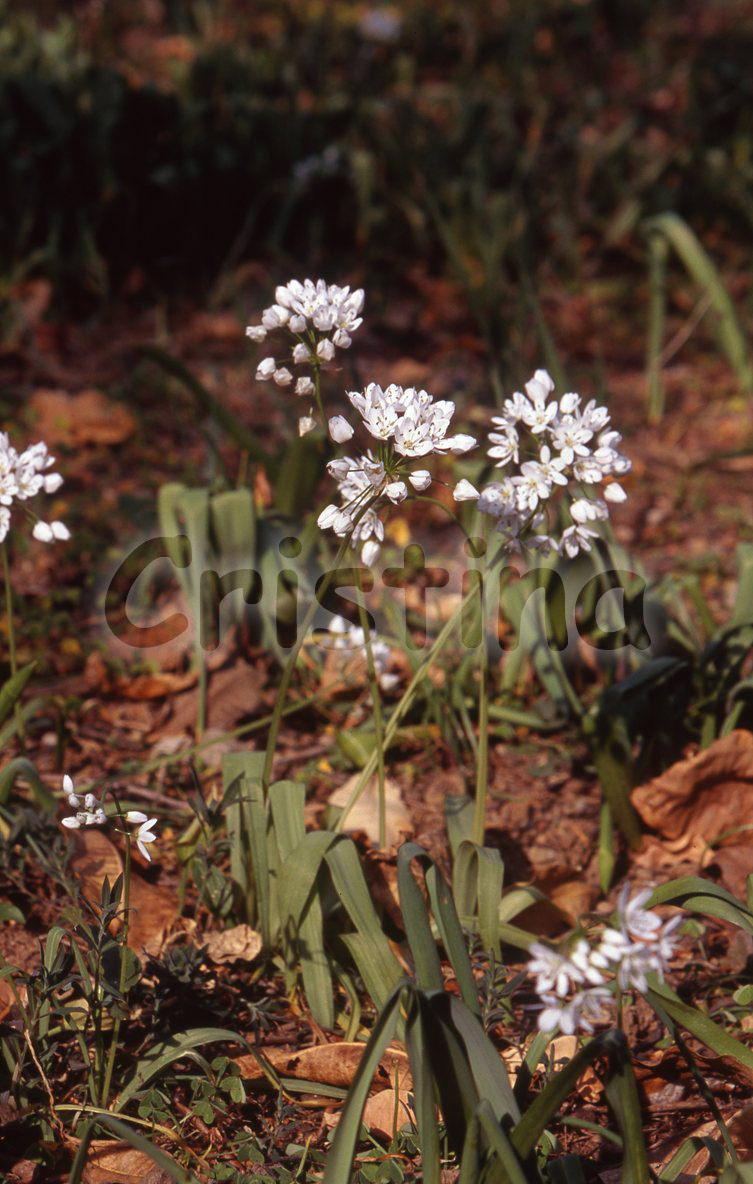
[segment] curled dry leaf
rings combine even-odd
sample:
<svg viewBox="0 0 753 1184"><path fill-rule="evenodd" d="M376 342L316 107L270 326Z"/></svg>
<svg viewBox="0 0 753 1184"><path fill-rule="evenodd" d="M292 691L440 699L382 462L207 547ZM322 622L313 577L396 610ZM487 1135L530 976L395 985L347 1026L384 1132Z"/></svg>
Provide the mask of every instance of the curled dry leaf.
<svg viewBox="0 0 753 1184"><path fill-rule="evenodd" d="M750 833L740 828L753 825L753 733L737 730L714 742L710 747L673 765L662 775L632 791L632 800L644 824L656 832L664 847L676 856L683 854L705 863L715 859L731 889L739 895L745 888L745 876L750 869ZM713 841L718 852L713 857L707 849Z"/></svg>
<svg viewBox="0 0 753 1184"><path fill-rule="evenodd" d="M351 1084L366 1047L363 1043L341 1042L319 1045L298 1051L285 1050L278 1047L260 1048L260 1052L280 1075L345 1088ZM407 1054L402 1049L391 1049L386 1051L379 1064L374 1076L374 1083L387 1087L394 1085L396 1077L399 1090L409 1089L412 1082ZM253 1054L244 1054L234 1059L245 1080L264 1080L264 1074Z"/></svg>
<svg viewBox="0 0 753 1184"><path fill-rule="evenodd" d="M206 945L207 955L212 962L219 964L237 961L253 961L261 951L262 945L261 935L246 924L240 924L226 930L209 933L198 943Z"/></svg>
<svg viewBox="0 0 753 1184"><path fill-rule="evenodd" d="M346 833L363 832L372 844L377 845L379 841L379 796L377 775L373 775L367 783L361 796L348 814L344 828ZM403 800L399 784L390 777L385 777L385 831L386 847L396 846L413 831L412 818ZM354 774L327 799L332 806L344 807L361 774Z"/></svg>
<svg viewBox="0 0 753 1184"><path fill-rule="evenodd" d="M169 1184L171 1177L146 1154L125 1143L119 1143L108 1140L94 1140L90 1146L82 1179L83 1184Z"/></svg>

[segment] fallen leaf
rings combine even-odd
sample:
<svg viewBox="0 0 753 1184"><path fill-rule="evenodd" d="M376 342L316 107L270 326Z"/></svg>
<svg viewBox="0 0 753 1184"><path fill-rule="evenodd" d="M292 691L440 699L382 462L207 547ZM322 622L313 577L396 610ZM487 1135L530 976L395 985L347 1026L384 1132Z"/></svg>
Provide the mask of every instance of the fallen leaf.
<svg viewBox="0 0 753 1184"><path fill-rule="evenodd" d="M83 1184L167 1184L171 1179L170 1175L145 1153L136 1149L125 1143L115 1143L109 1140L95 1140L90 1146L82 1178Z"/></svg>
<svg viewBox="0 0 753 1184"><path fill-rule="evenodd" d="M739 1158L743 1162L753 1162L753 1104L749 1103L735 1113L728 1122L728 1128Z"/></svg>
<svg viewBox="0 0 753 1184"><path fill-rule="evenodd" d="M212 672L209 678L207 698L207 725L222 732L229 731L241 721L253 715L262 702L262 691L266 678L264 670L240 660L231 666ZM175 697L169 729L174 732L192 729L196 725L197 702L198 691L195 689Z"/></svg>
<svg viewBox="0 0 753 1184"><path fill-rule="evenodd" d="M365 1050L364 1043L336 1042L295 1051L272 1047L258 1049L280 1075L345 1088L351 1084ZM407 1053L399 1049L388 1049L380 1061L374 1076L374 1083L386 1087L394 1084L397 1075L398 1089L410 1089L412 1081ZM265 1077L256 1058L250 1054L244 1054L234 1059L245 1080L259 1080Z"/></svg>
<svg viewBox="0 0 753 1184"><path fill-rule="evenodd" d="M130 908L128 944L137 954L144 950L155 955L159 952L178 917L178 896L172 891L148 882L132 867L130 890ZM113 883L123 871L122 857L117 849L99 827L87 827L72 833L74 851L70 866L80 885L82 893L95 904L99 901L105 876Z"/></svg>
<svg viewBox="0 0 753 1184"><path fill-rule="evenodd" d="M698 836L706 842L726 829L753 820L753 733L737 730L716 741L708 748L671 766L665 773L632 791L632 800L644 823L666 840L690 842Z"/></svg>
<svg viewBox="0 0 753 1184"><path fill-rule="evenodd" d="M347 833L363 832L373 845L379 844L379 795L378 778L375 773L367 782L360 797L349 812L343 829ZM390 777L385 777L385 847L397 846L406 835L413 832L412 819L402 797L399 784ZM341 807L346 805L360 774L355 774L332 793L328 800L331 805Z"/></svg>
<svg viewBox="0 0 753 1184"><path fill-rule="evenodd" d="M750 869L749 836L739 828L753 823L753 733L737 730L714 742L709 748L676 763L660 776L632 791L632 800L644 824L655 832L667 852L676 858L682 855L702 864L716 863L729 886L737 893L744 892L746 875ZM725 833L731 831L711 852L708 845Z"/></svg>
<svg viewBox="0 0 753 1184"><path fill-rule="evenodd" d="M62 444L74 447L86 444L112 445L121 443L132 435L136 426L135 418L126 407L109 399L101 392L95 389L87 389L73 396L62 390L40 388L32 394L29 402L35 417L36 428L49 445Z"/></svg>
<svg viewBox="0 0 753 1184"><path fill-rule="evenodd" d="M406 1123L415 1124L415 1117L409 1102L409 1093L403 1090L386 1089L367 1099L363 1112L362 1121L366 1128L391 1138L394 1131L399 1131Z"/></svg>
<svg viewBox="0 0 753 1184"><path fill-rule="evenodd" d="M258 955L262 947L262 940L259 933L246 924L241 924L225 930L213 932L204 936L198 943L205 945L209 959L216 964L238 961L253 961Z"/></svg>

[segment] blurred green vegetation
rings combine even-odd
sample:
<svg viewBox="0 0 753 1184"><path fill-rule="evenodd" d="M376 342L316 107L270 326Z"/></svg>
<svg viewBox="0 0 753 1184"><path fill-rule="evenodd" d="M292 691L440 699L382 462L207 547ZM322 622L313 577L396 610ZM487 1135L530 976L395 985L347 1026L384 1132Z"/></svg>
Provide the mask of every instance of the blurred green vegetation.
<svg viewBox="0 0 753 1184"><path fill-rule="evenodd" d="M595 269L645 276L646 245L638 229L645 218L671 209L716 243L748 240L753 223L753 18L730 0L679 5L670 0L471 0L461 7L441 0L413 0L395 7L310 0L254 3L91 0L63 13L61 4L9 5L6 0L0 32L0 149L6 172L0 216L0 271L4 284L31 271L52 278L58 297L85 309L125 288L153 295L202 290L249 259L314 270L364 271L387 288L418 263L460 276L489 343L503 334L523 289L529 308L550 275L572 285Z"/></svg>

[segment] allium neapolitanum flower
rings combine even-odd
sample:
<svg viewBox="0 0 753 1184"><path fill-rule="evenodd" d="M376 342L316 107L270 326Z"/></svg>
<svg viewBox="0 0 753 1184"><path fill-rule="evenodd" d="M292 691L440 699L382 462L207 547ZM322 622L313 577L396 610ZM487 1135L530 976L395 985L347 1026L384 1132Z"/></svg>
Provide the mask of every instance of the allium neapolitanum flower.
<svg viewBox="0 0 753 1184"><path fill-rule="evenodd" d="M266 356L257 364L256 375L257 380L271 380L283 388L292 386L297 396L310 399L315 395L316 385L311 373L335 357L336 350L350 348L353 333L363 324L361 314L364 302L364 290L327 284L323 279L305 281L292 280L276 288L274 304L264 310L260 324L246 327L246 336L258 343L264 342L269 333L280 330L289 338L284 344L284 357ZM311 410L299 418L299 435L305 435L317 425ZM296 376L287 363L305 368L305 372Z"/></svg>
<svg viewBox="0 0 753 1184"><path fill-rule="evenodd" d="M44 522L26 504L40 493L54 494L63 483L63 478L57 473L51 471L56 459L49 455L47 447L43 442L36 443L19 454L11 445L7 434L0 432L0 543L4 541L10 528L12 512L17 503L24 503L23 508L27 518L33 525L32 533L34 538L42 542L64 541L70 538L70 531L61 521Z"/></svg>
<svg viewBox="0 0 753 1184"><path fill-rule="evenodd" d="M490 516L511 550L518 550L524 545L545 554L555 550L572 559L582 550L590 551L593 539L599 536L593 525L609 517L609 503L620 503L627 495L615 478L629 473L632 463L618 451L621 435L609 429L610 417L606 408L591 400L582 408L580 396L572 392L553 399L554 382L545 370L537 370L525 387L525 394L518 392L505 401L502 414L493 417L488 454L502 472L501 479L478 490L467 480L460 481L453 492L457 501L476 500L480 510ZM571 523L557 540L553 537L558 505L564 502ZM587 496L602 484L603 497Z"/></svg>
<svg viewBox="0 0 753 1184"><path fill-rule="evenodd" d="M665 922L653 912L644 907L652 895L651 890L643 890L631 898L629 883L622 891L618 907L618 925L603 930L595 945L582 936L558 949L535 942L530 947L529 973L535 977L535 990L544 1006L537 1023L542 1031L558 1027L568 1035L580 1029L590 1032L616 990L647 990L647 974L654 972L662 982L676 948L678 937L675 931L684 919L679 915Z"/></svg>
<svg viewBox="0 0 753 1184"><path fill-rule="evenodd" d="M74 809L75 813L62 819L62 825L69 829L76 829L93 825L103 825L112 820L106 814L101 801L96 798L94 794L88 793L81 800L81 795L77 794L71 777L66 774L63 778L63 789L69 806ZM152 861L146 845L157 840L152 828L158 823L156 818L149 819L143 812L132 810L121 816L125 822L139 826L132 836L139 850L147 861Z"/></svg>
<svg viewBox="0 0 753 1184"><path fill-rule="evenodd" d="M317 519L321 529L332 529L339 538L350 538L352 545L362 547L361 556L366 565L374 562L385 534L379 510L389 503L398 504L407 497L411 489L422 493L434 478L429 468L413 467L415 461L433 454L463 453L476 446L475 438L464 434L448 435L456 404L450 401L436 401L425 391L393 384L384 388L373 382L362 392L349 392L347 398L360 416L362 425L377 444L365 454L333 460L328 465L328 472L337 481L340 504L329 504ZM330 420L330 433L336 441L348 440L353 434L352 427L342 415Z"/></svg>

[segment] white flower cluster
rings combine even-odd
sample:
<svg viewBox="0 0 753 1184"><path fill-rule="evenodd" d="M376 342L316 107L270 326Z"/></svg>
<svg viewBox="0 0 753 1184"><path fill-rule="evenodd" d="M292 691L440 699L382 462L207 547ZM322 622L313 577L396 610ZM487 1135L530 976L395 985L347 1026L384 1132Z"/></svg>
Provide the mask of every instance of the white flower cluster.
<svg viewBox="0 0 753 1184"><path fill-rule="evenodd" d="M362 324L361 314L364 302L364 290L327 284L323 279L298 281L294 279L276 288L275 303L263 311L260 324L246 327L246 336L258 343L264 342L270 331L284 330L292 335L296 342L289 357L280 361L273 356L267 356L257 364L256 380L272 380L280 387L294 386L294 394L310 399L316 394L316 383L309 372L296 377L285 362L319 370L322 364L333 360L337 348L346 349L351 345L352 335ZM305 435L316 427L312 407L308 414L299 418L299 435Z"/></svg>
<svg viewBox="0 0 753 1184"><path fill-rule="evenodd" d="M93 825L102 825L107 824L108 818L101 802L91 793L85 794L82 803L80 795L75 792L74 784L70 776L66 774L63 778L63 789L70 807L77 811L74 815L63 817L62 824L69 829L76 829ZM146 845L157 840L152 828L158 823L156 818L149 819L143 812L132 810L123 815L125 822L139 826L134 836L138 849L146 860L151 862L151 856Z"/></svg>
<svg viewBox="0 0 753 1184"><path fill-rule="evenodd" d="M476 500L480 510L494 517L496 527L511 548L519 550L524 539L527 546L545 553L555 550L573 559L581 550L589 551L598 533L591 524L609 517L608 503L624 502L626 494L615 478L630 472L631 462L617 450L622 438L618 432L609 429L610 417L606 408L591 400L582 408L580 395L569 392L558 399L551 398L555 385L547 372L539 369L525 386L525 394L518 392L505 401L503 414L493 417L488 454L495 462L496 467L507 471L500 482L492 482L479 491L467 480L460 481L454 491L456 501ZM571 495L567 507L571 522L558 541L550 535L555 504L550 500L557 491ZM595 487L605 482L602 497L586 497L586 487Z"/></svg>
<svg viewBox="0 0 753 1184"><path fill-rule="evenodd" d="M534 942L530 948L532 958L528 965L528 972L536 977L535 989L544 1005L538 1019L538 1027L545 1032L557 1028L569 1035L580 1029L589 1032L593 1031L593 1022L603 1018L606 1006L613 1001L615 989L646 991L647 975L654 971L662 982L678 940L675 931L683 919L681 914L664 923L655 913L644 908L652 894L650 889L642 891L629 900L630 886L625 885L618 906L618 927L604 930L597 945L593 946L583 936L562 951Z"/></svg>
<svg viewBox="0 0 753 1184"><path fill-rule="evenodd" d="M353 624L340 615L333 617L327 632L317 632L315 639L317 645L326 650L345 651L352 655L367 659L366 641L364 630L359 626ZM400 681L399 674L387 672L391 656L390 647L372 630L371 637L371 648L375 669L381 689L388 692L396 687Z"/></svg>
<svg viewBox="0 0 753 1184"><path fill-rule="evenodd" d="M361 392L348 392L348 398L370 436L377 441L377 457L371 449L364 455L336 459L328 464L328 471L337 483L341 505L329 504L319 516L318 525L323 529L332 529L339 538L349 537L354 546L362 544L361 558L368 566L376 560L384 534L384 526L377 509L387 501L397 505L407 497L410 488L422 493L431 483L434 475L427 468L410 469L410 461L431 454L464 453L476 445L475 438L464 434L447 436L456 405L450 401L436 401L425 391L392 384L384 389L372 382ZM349 440L354 434L353 428L342 415L329 420L330 435L338 444Z"/></svg>
<svg viewBox="0 0 753 1184"><path fill-rule="evenodd" d="M49 494L55 493L63 483L63 478L57 473L50 471L56 459L49 455L47 447L43 442L38 442L19 454L11 445L7 434L0 433L0 542L4 541L10 528L12 509L15 503L25 503L41 492ZM28 518L34 523L32 533L35 539L45 542L70 539L70 531L61 521L44 522L37 517L28 506L23 506Z"/></svg>

